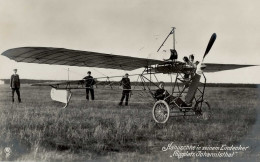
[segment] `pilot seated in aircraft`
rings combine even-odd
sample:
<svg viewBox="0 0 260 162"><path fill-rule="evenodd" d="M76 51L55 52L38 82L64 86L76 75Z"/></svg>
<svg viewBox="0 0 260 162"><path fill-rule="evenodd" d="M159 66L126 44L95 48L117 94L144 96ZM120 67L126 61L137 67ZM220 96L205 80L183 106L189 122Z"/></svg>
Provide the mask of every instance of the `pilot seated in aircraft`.
<svg viewBox="0 0 260 162"><path fill-rule="evenodd" d="M154 94L154 98L158 100L164 100L168 95L169 97L169 92L168 94L167 90L164 89L165 82L164 84L164 82L160 82L159 87L160 88L156 90Z"/></svg>
<svg viewBox="0 0 260 162"><path fill-rule="evenodd" d="M86 99L89 100L89 91L91 95L91 99L94 100L94 90L93 85L96 83L94 79L91 75L91 73L92 72L88 71L88 76L84 77L83 80L85 81L86 91Z"/></svg>
<svg viewBox="0 0 260 162"><path fill-rule="evenodd" d="M172 62L178 59L178 54L176 50L174 49L170 49L171 54L169 59L164 59L165 62Z"/></svg>

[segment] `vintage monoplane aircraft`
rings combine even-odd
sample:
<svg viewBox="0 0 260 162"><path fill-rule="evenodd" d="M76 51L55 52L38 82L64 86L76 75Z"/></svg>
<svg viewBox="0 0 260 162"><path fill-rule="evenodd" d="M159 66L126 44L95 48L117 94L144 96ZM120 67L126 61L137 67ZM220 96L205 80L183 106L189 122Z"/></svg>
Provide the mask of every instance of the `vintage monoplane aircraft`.
<svg viewBox="0 0 260 162"><path fill-rule="evenodd" d="M115 69L126 70L133 70L141 68L145 68L141 74L137 74L140 85L143 91L149 91L152 97L155 101L152 112L154 120L159 123L165 123L170 116L185 116L196 115L201 116L205 119L210 118L210 110L209 103L204 98L204 94L206 82L206 78L203 72L214 72L252 66L254 65L221 64L204 63L204 59L210 50L216 38L216 34L214 32L210 39L202 60L195 66L190 66L183 62L177 61L178 55L175 49L175 28L172 29L160 47L157 52L160 50L170 35L173 35L173 49L171 49L167 59L165 60L132 57L85 51L74 50L61 48L43 47L23 47L10 49L2 53L2 55L18 62L45 64L56 65L63 65L85 67L91 67ZM85 89L90 87L85 87L84 81L80 80L79 81L57 82L35 84L41 86L52 86L51 95L52 99L58 101L66 103L65 107L67 107L71 97L71 89ZM171 85L171 92L166 94L163 99L158 99L155 95L154 90L150 86L154 86L158 87L159 82L154 74L169 74L172 78L172 74L176 75L175 80L172 80ZM155 82L150 79L153 74L156 79ZM108 79L113 77L107 77L108 83L110 85L112 84ZM184 93L186 93L185 98L182 98ZM203 76L204 80L205 81L200 81ZM198 85L202 82L202 86ZM96 78L97 80L102 78Z"/></svg>

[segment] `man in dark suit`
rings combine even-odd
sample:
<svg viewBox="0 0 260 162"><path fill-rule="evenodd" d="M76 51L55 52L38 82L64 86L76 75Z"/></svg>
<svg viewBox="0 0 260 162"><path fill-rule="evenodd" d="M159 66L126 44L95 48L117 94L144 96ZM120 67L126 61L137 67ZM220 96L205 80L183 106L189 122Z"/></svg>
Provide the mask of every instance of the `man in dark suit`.
<svg viewBox="0 0 260 162"><path fill-rule="evenodd" d="M12 90L12 102L14 102L14 93L16 92L17 94L19 103L21 102L20 93L20 82L19 75L17 73L17 69L14 69L14 73L11 77L10 82L10 87Z"/></svg>
<svg viewBox="0 0 260 162"><path fill-rule="evenodd" d="M166 96L167 97L169 94L164 88L165 83L164 82L160 82L158 87L160 88L156 90L154 94L154 98L158 100L164 100Z"/></svg>
<svg viewBox="0 0 260 162"><path fill-rule="evenodd" d="M120 87L121 85L123 89L122 94L122 95L119 105L123 105L122 104L124 100L124 98L126 98L125 103L126 107L128 105L128 101L130 92L131 92L131 88L130 79L127 77L129 76L127 72L120 82Z"/></svg>
<svg viewBox="0 0 260 162"><path fill-rule="evenodd" d="M85 81L86 91L86 99L89 100L89 91L91 95L91 99L94 100L94 90L93 85L96 83L94 79L91 75L91 73L92 72L88 71L88 76L84 77L83 80Z"/></svg>

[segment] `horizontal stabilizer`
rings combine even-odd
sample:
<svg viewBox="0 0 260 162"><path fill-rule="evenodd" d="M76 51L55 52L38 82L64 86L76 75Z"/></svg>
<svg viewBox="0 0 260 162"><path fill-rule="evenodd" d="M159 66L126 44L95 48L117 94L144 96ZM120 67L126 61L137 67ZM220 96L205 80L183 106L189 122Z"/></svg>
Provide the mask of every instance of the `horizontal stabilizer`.
<svg viewBox="0 0 260 162"><path fill-rule="evenodd" d="M71 81L53 81L49 82L35 83L31 85L34 86L51 86L66 85L74 85L72 84L77 85L82 85L84 84L84 80L75 80Z"/></svg>

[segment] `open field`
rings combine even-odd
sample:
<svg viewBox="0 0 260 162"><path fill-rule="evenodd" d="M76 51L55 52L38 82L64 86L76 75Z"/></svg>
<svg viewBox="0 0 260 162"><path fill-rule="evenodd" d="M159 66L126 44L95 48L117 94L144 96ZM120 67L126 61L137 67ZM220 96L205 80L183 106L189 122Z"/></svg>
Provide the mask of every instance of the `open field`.
<svg viewBox="0 0 260 162"><path fill-rule="evenodd" d="M130 100L140 102L138 103L131 103L126 107L117 105L121 95L120 91L106 91L96 90L96 99L106 101L96 101L86 102L84 90L76 90L69 107L61 110L62 104L50 100L50 87L32 87L27 85L23 85L21 91L22 103L11 103L11 92L7 85L1 85L0 88L0 150L8 146L14 151L10 159L27 160L57 160L61 159L72 160L95 159L102 157L109 159L113 156L119 161L126 158L139 158L153 160L152 155L161 151L162 147L171 142L182 145L188 144L192 145L209 146L217 146L223 144L236 144L243 139L245 135L249 132L256 119L256 109L259 104L258 97L257 88L232 88L210 87L206 89L205 97L210 103L213 115L209 121L205 121L192 117L184 117L172 118L165 124L156 124L152 118L151 112L153 104L146 94L141 95L133 94ZM0 160L5 160L4 154L2 150Z"/></svg>

